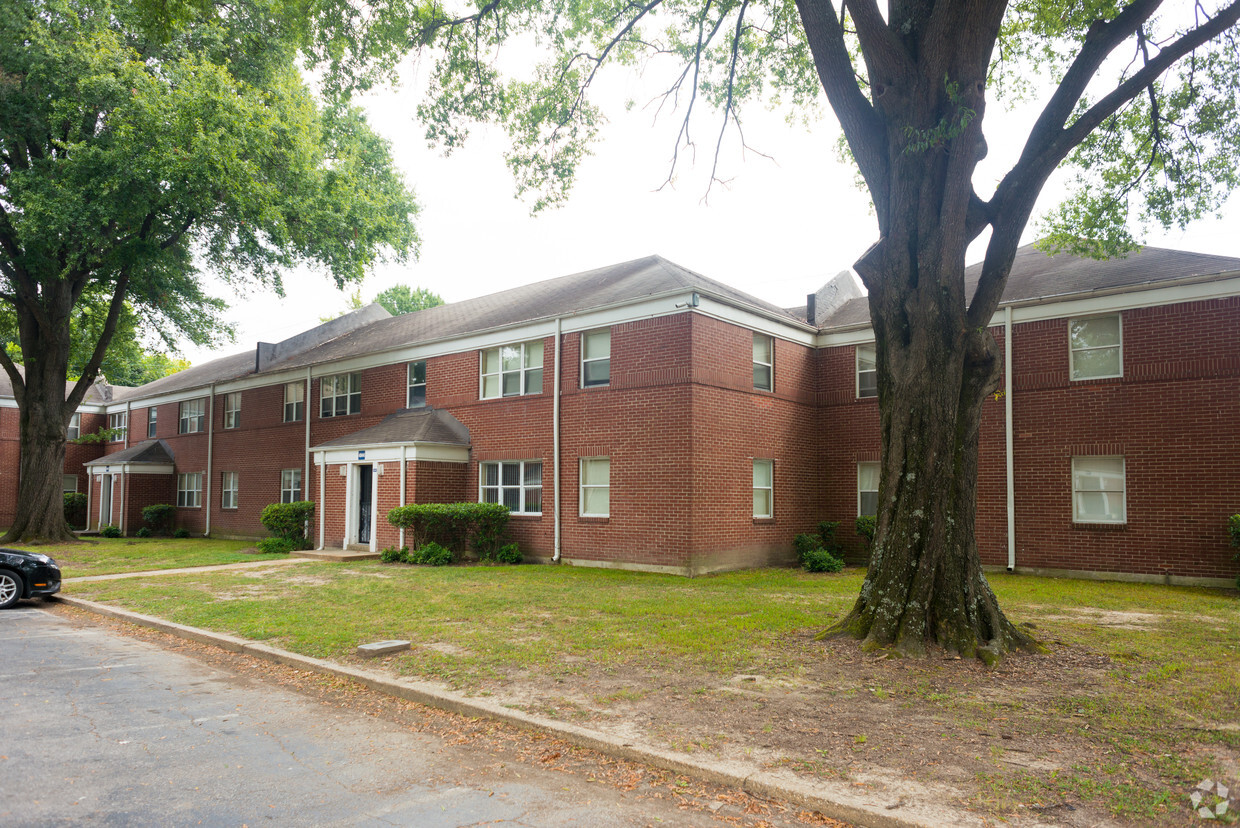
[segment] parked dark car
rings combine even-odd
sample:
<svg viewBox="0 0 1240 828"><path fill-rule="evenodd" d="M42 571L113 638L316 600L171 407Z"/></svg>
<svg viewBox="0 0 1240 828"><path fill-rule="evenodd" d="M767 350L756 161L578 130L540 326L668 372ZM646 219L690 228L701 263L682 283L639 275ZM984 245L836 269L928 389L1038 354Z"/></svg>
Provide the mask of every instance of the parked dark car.
<svg viewBox="0 0 1240 828"><path fill-rule="evenodd" d="M0 609L8 608L23 598L48 597L59 591L61 586L61 572L55 561L50 557L39 553L0 548Z"/></svg>

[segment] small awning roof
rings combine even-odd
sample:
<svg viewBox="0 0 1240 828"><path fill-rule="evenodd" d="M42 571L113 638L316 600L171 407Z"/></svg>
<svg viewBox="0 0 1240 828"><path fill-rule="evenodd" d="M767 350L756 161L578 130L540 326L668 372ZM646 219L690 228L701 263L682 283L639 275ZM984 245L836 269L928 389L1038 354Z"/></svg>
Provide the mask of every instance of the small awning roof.
<svg viewBox="0 0 1240 828"><path fill-rule="evenodd" d="M174 463L174 454L164 440L148 440L118 452L107 455L84 463L85 466L110 465L133 465L137 464L168 465Z"/></svg>
<svg viewBox="0 0 1240 828"><path fill-rule="evenodd" d="M421 444L436 444L465 447L470 445L470 430L449 412L429 407L404 409L387 416L378 424L312 447L311 451L328 451L337 449L364 448Z"/></svg>

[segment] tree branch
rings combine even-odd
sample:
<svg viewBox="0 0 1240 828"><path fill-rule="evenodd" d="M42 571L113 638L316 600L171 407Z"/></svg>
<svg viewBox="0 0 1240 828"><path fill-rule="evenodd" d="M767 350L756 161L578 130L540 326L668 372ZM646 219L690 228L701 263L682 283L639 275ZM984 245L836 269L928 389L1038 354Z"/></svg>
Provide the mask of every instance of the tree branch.
<svg viewBox="0 0 1240 828"><path fill-rule="evenodd" d="M116 329L122 312L130 275L128 265L119 272L104 325L91 356L65 402L66 408L71 412L76 410L83 400L87 390L93 384Z"/></svg>

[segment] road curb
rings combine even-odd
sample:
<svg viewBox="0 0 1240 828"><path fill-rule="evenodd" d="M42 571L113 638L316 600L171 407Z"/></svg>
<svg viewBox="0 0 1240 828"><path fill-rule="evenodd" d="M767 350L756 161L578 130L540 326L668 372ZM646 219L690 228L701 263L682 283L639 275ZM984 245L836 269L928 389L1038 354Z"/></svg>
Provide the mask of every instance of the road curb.
<svg viewBox="0 0 1240 828"><path fill-rule="evenodd" d="M234 636L200 629L82 599L57 595L62 603L103 616L158 630L181 638L295 668L348 679L379 692L460 715L496 719L524 729L544 733L615 758L634 761L760 796L796 804L834 819L872 828L936 828L945 824L963 826L983 824L968 814L907 805L901 800L899 807L926 811L922 814L894 815L888 805L857 793L844 783L806 781L785 773L766 771L754 765L735 762L713 762L622 739L582 727L525 713L494 702L446 691L430 683L398 679L290 652Z"/></svg>

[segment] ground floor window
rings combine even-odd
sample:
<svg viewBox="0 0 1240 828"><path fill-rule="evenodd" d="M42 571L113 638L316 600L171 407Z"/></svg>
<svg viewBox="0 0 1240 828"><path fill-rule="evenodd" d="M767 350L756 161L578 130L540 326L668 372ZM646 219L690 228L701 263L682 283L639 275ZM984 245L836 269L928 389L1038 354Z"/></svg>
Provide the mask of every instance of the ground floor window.
<svg viewBox="0 0 1240 828"><path fill-rule="evenodd" d="M610 461L608 457L598 457L594 458L580 458L580 479L581 483L580 512L581 516L598 517L609 517L610 507Z"/></svg>
<svg viewBox="0 0 1240 828"><path fill-rule="evenodd" d="M76 493L78 483L78 479L76 475L62 475L62 493Z"/></svg>
<svg viewBox="0 0 1240 828"><path fill-rule="evenodd" d="M864 462L858 464L858 516L876 516L878 507L878 494L880 471L880 464L876 462Z"/></svg>
<svg viewBox="0 0 1240 828"><path fill-rule="evenodd" d="M186 473L177 475L177 507L197 508L201 506L202 473Z"/></svg>
<svg viewBox="0 0 1240 828"><path fill-rule="evenodd" d="M282 471L281 476L281 503L287 503L298 502L302 500L302 469L287 469Z"/></svg>
<svg viewBox="0 0 1240 828"><path fill-rule="evenodd" d="M505 461L480 463L480 502L491 503L501 503L509 508L510 512L517 514L542 514L542 461Z"/></svg>
<svg viewBox="0 0 1240 828"><path fill-rule="evenodd" d="M1123 457L1075 457L1072 462L1073 492L1073 521L1083 523L1126 523L1125 461Z"/></svg>
<svg viewBox="0 0 1240 828"><path fill-rule="evenodd" d="M238 505L239 475L235 472L224 472L222 475L221 486L221 508L226 509L236 509Z"/></svg>
<svg viewBox="0 0 1240 828"><path fill-rule="evenodd" d="M773 518L773 461L754 459L753 464L753 518Z"/></svg>

